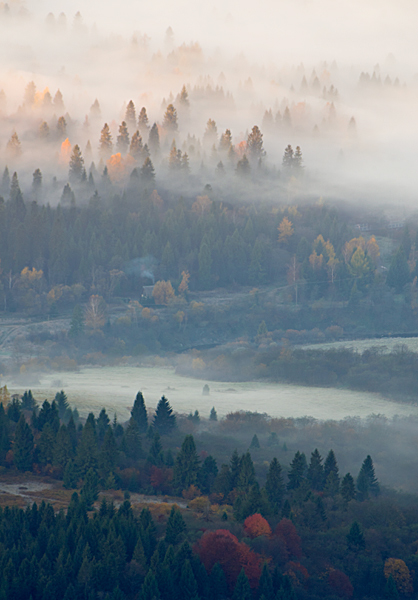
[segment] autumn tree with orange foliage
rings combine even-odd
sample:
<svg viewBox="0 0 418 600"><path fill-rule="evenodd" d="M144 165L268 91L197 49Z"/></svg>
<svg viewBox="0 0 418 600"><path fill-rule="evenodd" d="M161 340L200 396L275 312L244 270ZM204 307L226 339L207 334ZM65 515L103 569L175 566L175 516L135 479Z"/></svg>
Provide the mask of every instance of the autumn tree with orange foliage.
<svg viewBox="0 0 418 600"><path fill-rule="evenodd" d="M257 537L262 536L270 537L272 532L269 524L266 519L259 514L260 513L255 513L245 519L244 524L244 530L247 536L253 539Z"/></svg>
<svg viewBox="0 0 418 600"><path fill-rule="evenodd" d="M175 293L170 281L166 281L160 280L154 285L153 294L152 293L155 303L158 305L168 305L171 300L175 297Z"/></svg>
<svg viewBox="0 0 418 600"><path fill-rule="evenodd" d="M237 537L227 530L220 529L212 532L206 532L195 546L195 550L199 556L207 571L210 572L216 563L219 563L225 574L230 590L234 586L241 570L243 568L252 588L257 587L261 572L261 556L253 551L245 544L238 541Z"/></svg>
<svg viewBox="0 0 418 600"><path fill-rule="evenodd" d="M287 244L291 236L293 235L294 231L292 224L292 222L286 217L284 217L278 228L279 234L278 240L280 244L281 243Z"/></svg>

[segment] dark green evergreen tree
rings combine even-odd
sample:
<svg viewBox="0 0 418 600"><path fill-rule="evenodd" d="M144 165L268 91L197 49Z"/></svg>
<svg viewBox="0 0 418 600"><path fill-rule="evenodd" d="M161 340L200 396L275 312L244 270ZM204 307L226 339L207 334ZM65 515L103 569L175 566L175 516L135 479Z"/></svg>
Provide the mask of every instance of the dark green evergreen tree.
<svg viewBox="0 0 418 600"><path fill-rule="evenodd" d="M60 420L64 420L65 417L67 412L70 407L65 393L62 389L61 391L56 393L55 398L55 402L57 407L59 418Z"/></svg>
<svg viewBox="0 0 418 600"><path fill-rule="evenodd" d="M84 479L80 494L80 498L85 504L88 510L91 510L95 501L97 500L98 496L98 477L96 472L94 469L90 468L87 472Z"/></svg>
<svg viewBox="0 0 418 600"><path fill-rule="evenodd" d="M163 395L157 406L157 407L153 422L153 427L162 435L171 433L176 427L176 418L170 405L167 399Z"/></svg>
<svg viewBox="0 0 418 600"><path fill-rule="evenodd" d="M83 476L91 469L96 470L98 465L98 447L95 420L93 413L90 413L82 430L81 437L77 447L76 462L77 467L81 476Z"/></svg>
<svg viewBox="0 0 418 600"><path fill-rule="evenodd" d="M306 476L307 468L306 458L304 453L297 451L290 465L290 468L288 474L288 484L287 486L288 490L291 490L299 488L305 480Z"/></svg>
<svg viewBox="0 0 418 600"><path fill-rule="evenodd" d="M148 421L147 412L144 399L142 392L138 392L135 399L133 407L131 411L131 416L136 422L140 433L145 433L148 428Z"/></svg>
<svg viewBox="0 0 418 600"><path fill-rule="evenodd" d="M181 492L182 490L187 489L192 485L196 485L199 471L199 459L196 450L194 439L192 435L187 435L184 440L181 449L176 458L174 467L173 478L173 484L177 490Z"/></svg>
<svg viewBox="0 0 418 600"><path fill-rule="evenodd" d="M252 455L248 452L241 457L240 464L239 474L237 482L237 489L241 491L245 492L249 491L252 486L256 483L255 476L255 471L253 462L251 456Z"/></svg>
<svg viewBox="0 0 418 600"><path fill-rule="evenodd" d="M232 600L252 600L252 595L251 590L248 579L245 573L244 569L242 569L237 579L237 580L232 597Z"/></svg>
<svg viewBox="0 0 418 600"><path fill-rule="evenodd" d="M282 504L285 491L285 488L282 475L282 468L276 457L275 459L274 457L270 464L265 487L268 499L274 514L278 514Z"/></svg>
<svg viewBox="0 0 418 600"><path fill-rule="evenodd" d="M309 482L312 489L316 491L322 491L324 484L324 468L322 464L322 458L318 450L316 449L312 452L310 462L307 473L307 478Z"/></svg>
<svg viewBox="0 0 418 600"><path fill-rule="evenodd" d="M254 434L250 445L250 449L259 449L260 447L259 439L258 438L257 434Z"/></svg>
<svg viewBox="0 0 418 600"><path fill-rule="evenodd" d="M350 501L355 499L356 493L355 485L354 480L350 473L347 473L343 478L341 483L340 490L341 496L343 497L344 501L348 503Z"/></svg>
<svg viewBox="0 0 418 600"><path fill-rule="evenodd" d="M23 414L21 414L16 428L13 449L13 459L17 469L21 471L27 471L31 469L32 465L34 447L34 443L32 431L27 423Z"/></svg>
<svg viewBox="0 0 418 600"><path fill-rule="evenodd" d="M73 460L69 460L66 465L64 470L63 479L63 486L67 489L74 489L77 487L77 483L79 479L79 473L74 461Z"/></svg>
<svg viewBox="0 0 418 600"><path fill-rule="evenodd" d="M84 330L84 314L82 309L78 303L74 308L71 321L69 330L68 335L72 337L72 338L76 338L82 334Z"/></svg>
<svg viewBox="0 0 418 600"><path fill-rule="evenodd" d="M141 439L138 426L136 421L132 416L129 421L128 426L125 431L122 440L121 445L121 449L125 454L129 458L135 461L142 457L143 452L142 447Z"/></svg>
<svg viewBox="0 0 418 600"><path fill-rule="evenodd" d="M347 536L347 543L349 548L354 551L359 551L365 549L365 541L364 536L357 521L354 521L350 528L350 530Z"/></svg>
<svg viewBox="0 0 418 600"><path fill-rule="evenodd" d="M362 466L357 479L357 488L359 492L359 499L363 500L367 499L370 495L374 496L378 496L380 493L380 487L377 479L375 475L374 467L373 462L369 454L363 462Z"/></svg>
<svg viewBox="0 0 418 600"><path fill-rule="evenodd" d="M60 467L64 470L68 462L68 461L74 457L74 451L73 447L68 429L65 425L62 425L59 430L56 436L55 443L53 449L53 456L52 461L54 465Z"/></svg>
<svg viewBox="0 0 418 600"><path fill-rule="evenodd" d="M180 511L177 506L173 506L170 513L167 523L165 541L168 544L175 545L181 541L183 537L186 530L186 526L183 518Z"/></svg>
<svg viewBox="0 0 418 600"><path fill-rule="evenodd" d="M101 477L108 477L115 469L117 462L117 456L118 450L112 429L109 425L104 436L102 445L99 452L99 470Z"/></svg>
<svg viewBox="0 0 418 600"><path fill-rule="evenodd" d="M211 571L210 576L210 592L212 600L225 600L228 596L228 592L227 583L224 571L219 563L215 563Z"/></svg>
<svg viewBox="0 0 418 600"><path fill-rule="evenodd" d="M275 594L273 586L273 581L267 563L264 563L261 575L257 592L257 596L260 600L264 595L265 600L275 600Z"/></svg>
<svg viewBox="0 0 418 600"><path fill-rule="evenodd" d="M397 589L396 584L392 575L390 575L387 580L384 592L386 596L384 596L386 600L399 600L399 594Z"/></svg>
<svg viewBox="0 0 418 600"><path fill-rule="evenodd" d="M216 461L210 454L205 459L200 469L198 476L198 486L203 494L210 494L213 485L218 473L218 469Z"/></svg>
<svg viewBox="0 0 418 600"><path fill-rule="evenodd" d="M326 482L328 477L331 472L334 472L337 477L339 482L339 471L338 466L335 455L332 449L331 449L328 454L325 460L324 465L324 479Z"/></svg>
<svg viewBox="0 0 418 600"><path fill-rule="evenodd" d="M216 421L218 420L217 415L217 413L214 407L212 407L209 418L211 422L212 421Z"/></svg>
<svg viewBox="0 0 418 600"><path fill-rule="evenodd" d="M411 276L409 267L403 247L401 245L392 259L387 276L387 283L389 286L395 288L396 293L401 293L405 285L411 280Z"/></svg>

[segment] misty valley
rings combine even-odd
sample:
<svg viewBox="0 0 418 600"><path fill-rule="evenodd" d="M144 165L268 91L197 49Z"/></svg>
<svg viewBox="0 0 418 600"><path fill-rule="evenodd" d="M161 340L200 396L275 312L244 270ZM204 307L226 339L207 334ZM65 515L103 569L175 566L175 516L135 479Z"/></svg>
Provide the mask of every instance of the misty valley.
<svg viewBox="0 0 418 600"><path fill-rule="evenodd" d="M89 2L79 7L69 0L11 0L0 6L0 600L412 600L418 597L418 232L416 148L418 84L416 27L418 6L410 0L303 1L190 3Z"/></svg>

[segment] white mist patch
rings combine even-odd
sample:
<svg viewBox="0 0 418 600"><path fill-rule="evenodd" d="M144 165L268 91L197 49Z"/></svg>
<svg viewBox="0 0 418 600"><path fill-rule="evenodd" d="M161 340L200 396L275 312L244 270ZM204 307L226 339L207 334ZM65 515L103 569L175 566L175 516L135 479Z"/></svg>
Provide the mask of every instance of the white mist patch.
<svg viewBox="0 0 418 600"><path fill-rule="evenodd" d="M91 367L75 372L66 372L41 375L39 383L30 387L37 401L52 400L56 392L62 389L66 392L70 405L77 408L83 417L91 411L97 415L103 406L111 417L115 412L120 420L127 420L137 392L142 390L148 410L154 410L163 393L168 399L175 412L187 414L198 410L202 417L208 417L213 405L220 417L237 410L265 413L273 417L295 418L309 416L322 420L339 420L354 416L364 418L372 414L382 414L388 417L418 415L418 407L393 402L383 399L379 394L324 388L296 386L284 384L267 384L259 382L214 382L189 378L176 375L173 369L129 367ZM10 393L23 393L23 389L10 382L8 386ZM202 392L205 382L210 386L210 396L204 396Z"/></svg>

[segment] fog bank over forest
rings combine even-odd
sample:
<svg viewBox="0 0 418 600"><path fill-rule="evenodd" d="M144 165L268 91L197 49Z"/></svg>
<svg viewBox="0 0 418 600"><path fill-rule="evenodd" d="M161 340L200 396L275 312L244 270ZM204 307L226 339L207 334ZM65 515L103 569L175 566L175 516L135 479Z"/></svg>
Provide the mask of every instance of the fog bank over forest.
<svg viewBox="0 0 418 600"><path fill-rule="evenodd" d="M102 126L108 121L115 142L129 100L133 100L137 113L145 105L151 126L155 121L161 127L166 106L173 101L179 113L179 130L175 137L177 146L188 149L192 179L187 183L194 194L202 183L214 184L217 159L203 137L209 119L216 121L217 141L226 128L231 129L233 145L238 149L255 124L264 135L265 166L273 176L280 172L284 148L290 143L303 149L305 182L310 194L360 201L364 198L403 206L412 203L418 179L413 161L414 141L418 132L414 113L417 97L416 38L414 29L418 8L414 2L331 2L323 0L295 4L287 1L271 4L264 1L255 6L230 1L199 5L184 1L167 6L159 1L145 8L128 0L117 5L89 2L77 8L72 2L11 3L8 14L3 8L0 17L2 64L0 68L0 87L3 91L0 130L0 164L18 171L21 186L29 188L34 168L41 168L45 182L58 175L60 190L47 199L56 204L67 178L67 163L58 159L62 140L39 140L38 129L44 119L53 134L60 109L43 101L47 87L53 99L58 89L62 92L69 143L80 145L88 171L92 160L99 166L98 145ZM159 183L164 182L172 135L166 135L159 159L151 155ZM14 131L19 137L23 152L18 161L7 155L7 143ZM34 81L38 95L31 110L22 101L28 82ZM180 110L178 97L185 84L191 104L186 114ZM278 182L269 186L270 193L289 194ZM90 109L97 97L101 111L94 119ZM301 186L295 194L309 193ZM90 140L91 154L85 150Z"/></svg>

